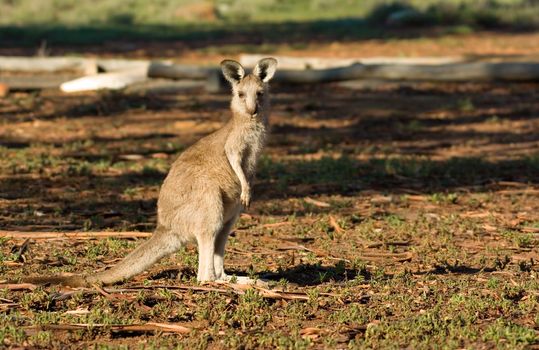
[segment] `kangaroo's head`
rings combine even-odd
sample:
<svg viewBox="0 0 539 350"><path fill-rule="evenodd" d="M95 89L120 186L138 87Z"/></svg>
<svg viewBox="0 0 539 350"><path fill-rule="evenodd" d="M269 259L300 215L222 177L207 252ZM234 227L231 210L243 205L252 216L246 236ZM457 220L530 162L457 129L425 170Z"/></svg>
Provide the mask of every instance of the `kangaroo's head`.
<svg viewBox="0 0 539 350"><path fill-rule="evenodd" d="M221 66L224 77L231 83L233 95L231 105L232 111L237 114L249 117L257 117L267 111L269 103L268 88L268 82L273 77L276 70L277 60L273 58L264 58L259 61L253 70L251 74L245 75L245 71L241 64L232 60L225 60L221 62Z"/></svg>

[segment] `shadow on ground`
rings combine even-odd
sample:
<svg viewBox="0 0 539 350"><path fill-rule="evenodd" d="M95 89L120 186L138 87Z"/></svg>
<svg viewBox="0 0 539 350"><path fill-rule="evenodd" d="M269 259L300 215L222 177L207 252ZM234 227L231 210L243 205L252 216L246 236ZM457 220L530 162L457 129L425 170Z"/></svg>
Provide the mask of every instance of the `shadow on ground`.
<svg viewBox="0 0 539 350"><path fill-rule="evenodd" d="M256 275L261 279L265 280L278 282L285 279L288 282L302 287L319 285L330 281L339 282L351 281L361 276L361 281L370 279L369 271L363 270L346 269L344 263L338 263L334 266L323 266L319 264L304 264L296 266L292 268L283 269L276 272L262 272ZM182 276L191 277L197 276L195 270L188 268L168 268L151 275L150 279L177 279ZM231 275L244 276L249 274L245 271L232 270L228 269L227 273Z"/></svg>
<svg viewBox="0 0 539 350"><path fill-rule="evenodd" d="M386 193L403 194L412 192L427 194L442 191L452 192L472 188L478 191L487 190L487 186L498 181L514 181L530 184L539 184L539 158L532 158L491 162L473 158L455 158L444 161L409 159L374 159L364 163L347 157L331 158L309 161L276 162L267 160L261 164L258 180L254 190L258 200L283 199L313 195L341 195L348 196L363 190L376 190ZM167 174L157 171L140 173L128 173L117 176L95 175L45 178L13 177L3 180L0 184L0 197L15 202L23 200L34 204L14 205L2 209L4 227L16 224L21 225L44 221L32 215L25 221L13 214L36 210L72 216L72 224L83 226L86 219L93 220L93 229L116 228L123 222L133 226L155 217L155 199L127 200L124 194L131 188L152 186L156 189ZM115 212L117 217L112 220L106 220L101 213Z"/></svg>
<svg viewBox="0 0 539 350"><path fill-rule="evenodd" d="M256 201L322 195L351 195L366 190L374 190L389 194L456 192L464 190L488 191L490 185L499 181L513 181L530 185L539 185L539 157L536 146L539 136L534 130L539 114L538 93L535 84L457 84L419 85L408 88L386 88L351 90L332 85L276 87L271 137L264 157L260 161L254 190ZM3 228L47 222L52 225L67 215L71 225L90 228L149 229L155 220L155 203L158 189L174 156L200 136L195 131L168 128L177 121L196 117L201 123L220 122L227 112L227 94L191 95L181 100L172 95L154 96L126 96L120 93L92 95L73 100L65 106L60 98L38 103L54 105L58 110L37 110L31 115L23 114L11 117L9 124L20 125L30 132L40 130L27 121L69 124L77 131L79 118L98 124L101 131L116 128L136 129L133 135L127 133L113 139L96 134L88 140L90 144L74 151L60 143L52 145L62 153L51 159L47 153L51 145L44 142L45 148L34 155L34 142L40 142L38 134L30 140L12 136L3 136L0 143L4 148L4 161L13 162L3 170L4 177L0 183L0 197L11 203L1 208ZM479 154L500 156L492 158L471 155L457 148L463 144L483 151ZM146 163L156 153L167 156L156 166ZM127 154L141 155L141 160L122 161L119 156ZM99 212L118 213L112 218L103 217ZM33 212L44 212L47 216L43 219ZM118 162L127 163L125 167L115 167ZM170 145L179 138L183 143ZM63 164L64 168L55 168L56 164ZM513 150L523 151L515 156ZM431 157L440 153L442 158Z"/></svg>

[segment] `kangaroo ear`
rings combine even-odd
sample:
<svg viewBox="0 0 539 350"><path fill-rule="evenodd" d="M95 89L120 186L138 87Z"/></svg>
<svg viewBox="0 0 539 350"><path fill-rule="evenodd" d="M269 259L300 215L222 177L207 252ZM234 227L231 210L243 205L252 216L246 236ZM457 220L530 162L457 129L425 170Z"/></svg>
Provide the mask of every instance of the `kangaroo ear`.
<svg viewBox="0 0 539 350"><path fill-rule="evenodd" d="M239 83L245 74L244 68L241 65L241 64L233 60L223 60L221 63L221 68L224 76L226 80L230 82L231 84L235 84Z"/></svg>
<svg viewBox="0 0 539 350"><path fill-rule="evenodd" d="M258 77L264 82L268 82L274 75L277 67L277 60L274 58L264 58L259 61L255 67L253 71L253 74Z"/></svg>

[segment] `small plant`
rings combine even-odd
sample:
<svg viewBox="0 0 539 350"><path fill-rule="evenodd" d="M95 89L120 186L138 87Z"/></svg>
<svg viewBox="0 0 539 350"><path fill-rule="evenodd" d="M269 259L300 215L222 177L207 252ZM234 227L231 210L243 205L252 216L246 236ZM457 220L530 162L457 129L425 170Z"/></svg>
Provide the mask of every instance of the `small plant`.
<svg viewBox="0 0 539 350"><path fill-rule="evenodd" d="M396 125L398 130L405 133L412 133L419 132L423 130L425 126L423 124L420 120L415 119L407 123L400 123L400 122Z"/></svg>
<svg viewBox="0 0 539 350"><path fill-rule="evenodd" d="M138 191L138 188L134 187L129 187L124 189L123 194L131 198L135 197Z"/></svg>
<svg viewBox="0 0 539 350"><path fill-rule="evenodd" d="M534 260L531 257L529 261L521 260L518 264L519 266L519 270L522 272L531 272L535 264Z"/></svg>
<svg viewBox="0 0 539 350"><path fill-rule="evenodd" d="M465 112L469 112L474 110L475 108L475 107L471 99L469 98L462 98L464 99L460 99L457 103L457 107L460 111Z"/></svg>
<svg viewBox="0 0 539 350"><path fill-rule="evenodd" d="M457 193L433 193L429 198L430 201L437 204L456 204L458 200L459 197Z"/></svg>
<svg viewBox="0 0 539 350"><path fill-rule="evenodd" d="M534 238L532 234L527 233L523 233L519 231L513 230L505 230L502 232L502 236L507 239L511 241L520 248L530 248L534 246Z"/></svg>
<svg viewBox="0 0 539 350"><path fill-rule="evenodd" d="M530 345L537 341L537 336L534 330L513 323L502 318L500 318L487 328L483 336L483 340L488 341L492 341L497 344L506 344L512 347Z"/></svg>

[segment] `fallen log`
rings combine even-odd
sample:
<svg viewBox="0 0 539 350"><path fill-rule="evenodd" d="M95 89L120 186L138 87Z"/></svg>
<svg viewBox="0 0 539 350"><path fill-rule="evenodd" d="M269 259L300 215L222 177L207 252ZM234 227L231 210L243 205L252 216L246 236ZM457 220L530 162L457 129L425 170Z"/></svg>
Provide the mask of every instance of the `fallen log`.
<svg viewBox="0 0 539 350"><path fill-rule="evenodd" d="M96 64L100 71L105 72L115 72L131 70L139 69L142 70L147 70L151 63L150 61L146 60L139 60L117 59L96 59Z"/></svg>
<svg viewBox="0 0 539 350"><path fill-rule="evenodd" d="M343 67L318 70L278 70L273 80L282 83L320 83L364 79L378 79L404 81L458 82L463 81L532 81L539 80L539 63L529 62L508 62L500 63L472 62L470 63L454 63L438 65L419 65L379 64L368 65L364 64L354 64L348 67Z"/></svg>
<svg viewBox="0 0 539 350"><path fill-rule="evenodd" d="M281 68L276 74L274 81L284 83L306 84L356 80L387 81L421 81L444 82L477 81L539 81L539 63L531 61L495 62L487 62L481 61L467 62L455 57L429 58L381 58L361 59L361 63L354 63L347 66L331 66L335 64L349 63L356 59L335 60L331 59L299 58L282 57L279 63ZM217 92L229 88L218 67L208 67L174 64L167 62L152 62L140 60L103 60L72 58L12 58L0 57L0 70L8 66L14 69L31 69L28 60L36 61L36 67L52 71L56 69L79 68L91 60L100 69L108 73L90 75L77 79L68 81L60 85L62 91L69 92L105 89L122 89L133 84L143 82L150 78L205 80L205 87L208 92ZM12 76L0 77L0 81L13 89L24 89L57 87L63 77L57 75L45 79L41 77L30 77ZM253 64L249 60L258 60L262 55L256 56L250 55L242 61L247 65ZM299 67L298 63L310 69L286 69L286 67ZM322 69L311 69L314 67L330 67Z"/></svg>
<svg viewBox="0 0 539 350"><path fill-rule="evenodd" d="M187 65L173 64L169 61L151 62L147 60L104 59L77 57L34 57L14 56L4 57L0 56L0 71L39 73L74 72L86 75L96 74L99 72L116 72L134 70L147 70L149 77L176 79L204 79L207 75L207 71L215 68L211 68L193 65Z"/></svg>
<svg viewBox="0 0 539 350"><path fill-rule="evenodd" d="M179 80L157 79L151 79L138 83L134 84L126 88L126 93L137 93L144 92L144 93L157 95L162 94L176 94L203 90L205 86L205 82L200 80Z"/></svg>
<svg viewBox="0 0 539 350"><path fill-rule="evenodd" d="M95 60L77 57L35 57L13 56L7 57L0 57L0 71L33 72L50 72L48 73L63 71L78 72L89 74L97 71Z"/></svg>
<svg viewBox="0 0 539 350"><path fill-rule="evenodd" d="M86 75L91 74L95 74L101 71L110 72L149 67L150 62L146 60L107 59L103 59L79 57L37 57L15 56L0 56L0 71L26 72L39 73L74 72Z"/></svg>
<svg viewBox="0 0 539 350"><path fill-rule="evenodd" d="M307 69L323 69L349 66L356 63L369 64L397 64L408 65L412 64L431 65L447 64L450 63L463 62L467 59L463 57L373 57L363 58L359 57L353 58L338 58L306 57L277 56L271 55L278 60L278 65L280 69L296 69L300 70ZM253 68L257 62L268 56L261 54L241 54L239 61L244 67Z"/></svg>
<svg viewBox="0 0 539 350"><path fill-rule="evenodd" d="M421 81L440 82L468 82L473 81L482 82L505 81L539 81L539 63L531 62L458 62L460 63L434 64L368 64L356 63L346 67L338 67L323 69L283 69L277 70L273 82L292 84L309 84L350 81L355 80L365 80L381 82L417 82ZM213 72L208 76L206 88L208 92L224 91L228 86L219 72Z"/></svg>
<svg viewBox="0 0 539 350"><path fill-rule="evenodd" d="M0 83L5 84L10 90L15 91L37 90L44 89L55 88L59 88L62 83L68 80L76 78L76 75L58 74L53 75L49 74L44 75L34 75L30 76L26 75L12 75L6 76L0 75Z"/></svg>
<svg viewBox="0 0 539 350"><path fill-rule="evenodd" d="M153 78L182 79L189 79L193 80L202 79L206 79L210 73L216 70L220 71L220 69L213 67L209 67L190 65L173 64L169 63L157 62L152 62L148 68L148 77Z"/></svg>

